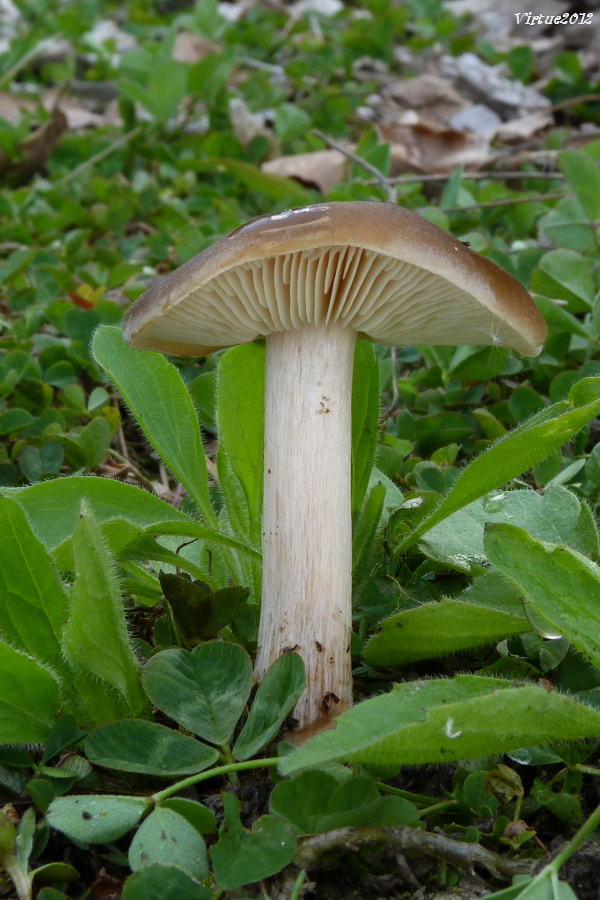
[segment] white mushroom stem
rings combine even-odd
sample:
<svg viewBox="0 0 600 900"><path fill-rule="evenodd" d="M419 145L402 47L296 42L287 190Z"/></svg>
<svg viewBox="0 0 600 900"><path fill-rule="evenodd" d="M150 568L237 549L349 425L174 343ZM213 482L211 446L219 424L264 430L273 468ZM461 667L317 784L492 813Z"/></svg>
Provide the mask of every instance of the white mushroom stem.
<svg viewBox="0 0 600 900"><path fill-rule="evenodd" d="M352 678L350 653L352 564L351 501L351 407L354 352L357 334L353 329L332 325L275 333L266 337L265 456L263 531L263 588L256 675L261 678L271 664L284 652L294 649L303 657L308 685L294 712L300 731L323 722L352 706Z"/></svg>

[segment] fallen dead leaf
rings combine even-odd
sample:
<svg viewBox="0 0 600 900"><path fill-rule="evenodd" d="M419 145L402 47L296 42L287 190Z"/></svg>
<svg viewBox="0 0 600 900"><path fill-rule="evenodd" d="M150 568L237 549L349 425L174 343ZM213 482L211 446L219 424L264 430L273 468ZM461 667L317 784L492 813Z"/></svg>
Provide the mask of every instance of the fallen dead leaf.
<svg viewBox="0 0 600 900"><path fill-rule="evenodd" d="M60 108L55 108L48 120L30 134L19 146L20 156L15 161L9 157L0 149L0 174L11 172L16 173L25 180L29 179L35 173L44 172L48 159L67 130L67 118Z"/></svg>
<svg viewBox="0 0 600 900"><path fill-rule="evenodd" d="M470 105L447 80L428 74L425 74L401 80L390 85L382 91L383 102L400 111L414 110L421 117L441 123L448 124L452 116Z"/></svg>
<svg viewBox="0 0 600 900"><path fill-rule="evenodd" d="M302 154L280 157L262 164L261 169L266 172L292 178L309 187L315 186L324 194L345 179L348 163L347 159L340 151L333 149L328 149Z"/></svg>
<svg viewBox="0 0 600 900"><path fill-rule="evenodd" d="M553 125L554 121L553 116L549 113L542 110L539 110L529 115L507 121L498 127L494 135L503 142L524 141L531 139L534 135Z"/></svg>
<svg viewBox="0 0 600 900"><path fill-rule="evenodd" d="M240 97L232 97L229 102L229 115L234 133L238 139L244 146L248 146L253 139L260 136L266 138L269 144L268 157L278 156L281 151L279 142L272 129L266 125L268 112L252 113L244 99Z"/></svg>
<svg viewBox="0 0 600 900"><path fill-rule="evenodd" d="M43 92L37 102L27 97L7 92L0 92L0 118L4 119L14 125L22 119L24 114L34 115L41 105L50 115L55 108L59 108L66 117L68 130L77 131L92 127L96 128L106 125L120 125L122 121L116 101L111 101L101 113L90 110L88 106L71 97L65 96L63 92L52 89Z"/></svg>
<svg viewBox="0 0 600 900"><path fill-rule="evenodd" d="M103 900L117 900L121 895L123 887L123 881L110 875L104 867L99 870L96 880L91 886L91 891L94 897Z"/></svg>
<svg viewBox="0 0 600 900"><path fill-rule="evenodd" d="M483 134L474 134L429 122L420 122L405 124L380 122L377 126L381 139L391 143L392 166L390 175L394 176L408 172L413 172L425 174L450 171L461 165L470 170L480 169L494 159L489 146L489 137Z"/></svg>
<svg viewBox="0 0 600 900"><path fill-rule="evenodd" d="M203 38L199 35L193 32L187 31L180 31L175 40L173 51L173 60L180 62L194 64L198 62L210 53L218 52L222 49L220 45L212 41Z"/></svg>
<svg viewBox="0 0 600 900"><path fill-rule="evenodd" d="M43 106L50 113L54 108L59 107L66 117L68 130L77 131L92 127L100 127L107 124L106 115L93 112L80 102L70 97L66 97L56 90L48 90L43 93L40 99Z"/></svg>
<svg viewBox="0 0 600 900"><path fill-rule="evenodd" d="M8 92L0 92L0 118L4 119L12 124L16 124L22 117L24 113L30 113L35 112L36 107L36 103L27 98L12 94Z"/></svg>

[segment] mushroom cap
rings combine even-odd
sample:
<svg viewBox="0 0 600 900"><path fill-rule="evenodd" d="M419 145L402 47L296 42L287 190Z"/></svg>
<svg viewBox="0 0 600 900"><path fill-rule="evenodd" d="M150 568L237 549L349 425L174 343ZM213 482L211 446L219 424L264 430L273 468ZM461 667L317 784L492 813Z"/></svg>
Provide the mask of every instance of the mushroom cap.
<svg viewBox="0 0 600 900"><path fill-rule="evenodd" d="M160 350L178 356L198 356L285 330L338 323L353 328L361 336L389 346L421 344L442 345L485 344L510 347L529 357L539 354L547 333L544 320L525 288L514 277L416 213L392 204L374 201L320 204L254 218L155 283L128 311L123 330L125 340L135 348Z"/></svg>

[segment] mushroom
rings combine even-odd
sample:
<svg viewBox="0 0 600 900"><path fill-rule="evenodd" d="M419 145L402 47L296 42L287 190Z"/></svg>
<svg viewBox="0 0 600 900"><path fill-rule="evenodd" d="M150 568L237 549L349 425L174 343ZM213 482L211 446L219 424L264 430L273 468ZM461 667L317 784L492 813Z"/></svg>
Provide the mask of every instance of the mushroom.
<svg viewBox="0 0 600 900"><path fill-rule="evenodd" d="M265 337L266 357L262 602L255 673L259 679L278 656L294 648L306 663L307 687L294 712L300 732L318 730L352 705L351 638L352 619L351 452L351 398L354 349L358 336L389 346L419 344L489 344L510 347L529 357L539 353L546 334L544 321L525 288L505 271L414 212L383 202L339 202L310 206L252 219L153 285L129 310L124 325L125 340L137 349L151 348L179 356L196 356Z"/></svg>

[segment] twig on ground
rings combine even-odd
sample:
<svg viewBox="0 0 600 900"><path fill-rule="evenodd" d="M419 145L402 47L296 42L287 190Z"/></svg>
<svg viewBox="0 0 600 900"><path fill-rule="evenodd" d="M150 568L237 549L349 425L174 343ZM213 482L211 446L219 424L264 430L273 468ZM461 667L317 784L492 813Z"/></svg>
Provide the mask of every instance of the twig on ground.
<svg viewBox="0 0 600 900"><path fill-rule="evenodd" d="M506 171L489 170L482 172L464 172L462 180L520 180L528 178L550 180L564 180L565 176L560 172L527 172L510 170ZM423 182L445 182L450 178L452 173L443 173L421 174L396 176L387 180L390 185L409 184ZM365 183L372 186L381 182L375 179Z"/></svg>
<svg viewBox="0 0 600 900"><path fill-rule="evenodd" d="M372 164L358 155L351 151L342 144L326 135L318 129L312 129L311 133L322 141L331 148L337 150L350 160L361 167L372 175L387 194L388 198L390 202L396 202L396 193L390 180Z"/></svg>
<svg viewBox="0 0 600 900"><path fill-rule="evenodd" d="M540 194L527 196L521 194L517 197L501 199L470 204L458 207L445 207L443 212L451 213L477 209L492 208L504 206L518 205L534 201L543 202L554 199L562 199L570 195L566 192L551 192L553 193Z"/></svg>
<svg viewBox="0 0 600 900"><path fill-rule="evenodd" d="M424 831L406 826L364 828L342 827L326 833L314 835L301 840L294 862L297 867L309 871L319 866L327 855L343 852L357 853L369 849L385 849L397 853L416 851L446 862L472 873L476 864L482 866L494 877L508 882L517 874L529 874L535 860L512 860L503 855L487 849L476 843L468 843L450 838L445 835Z"/></svg>
<svg viewBox="0 0 600 900"><path fill-rule="evenodd" d="M109 447L108 454L123 466L124 470L128 470L135 479L145 488L152 493L156 493L154 486L150 480L130 461L117 451Z"/></svg>

